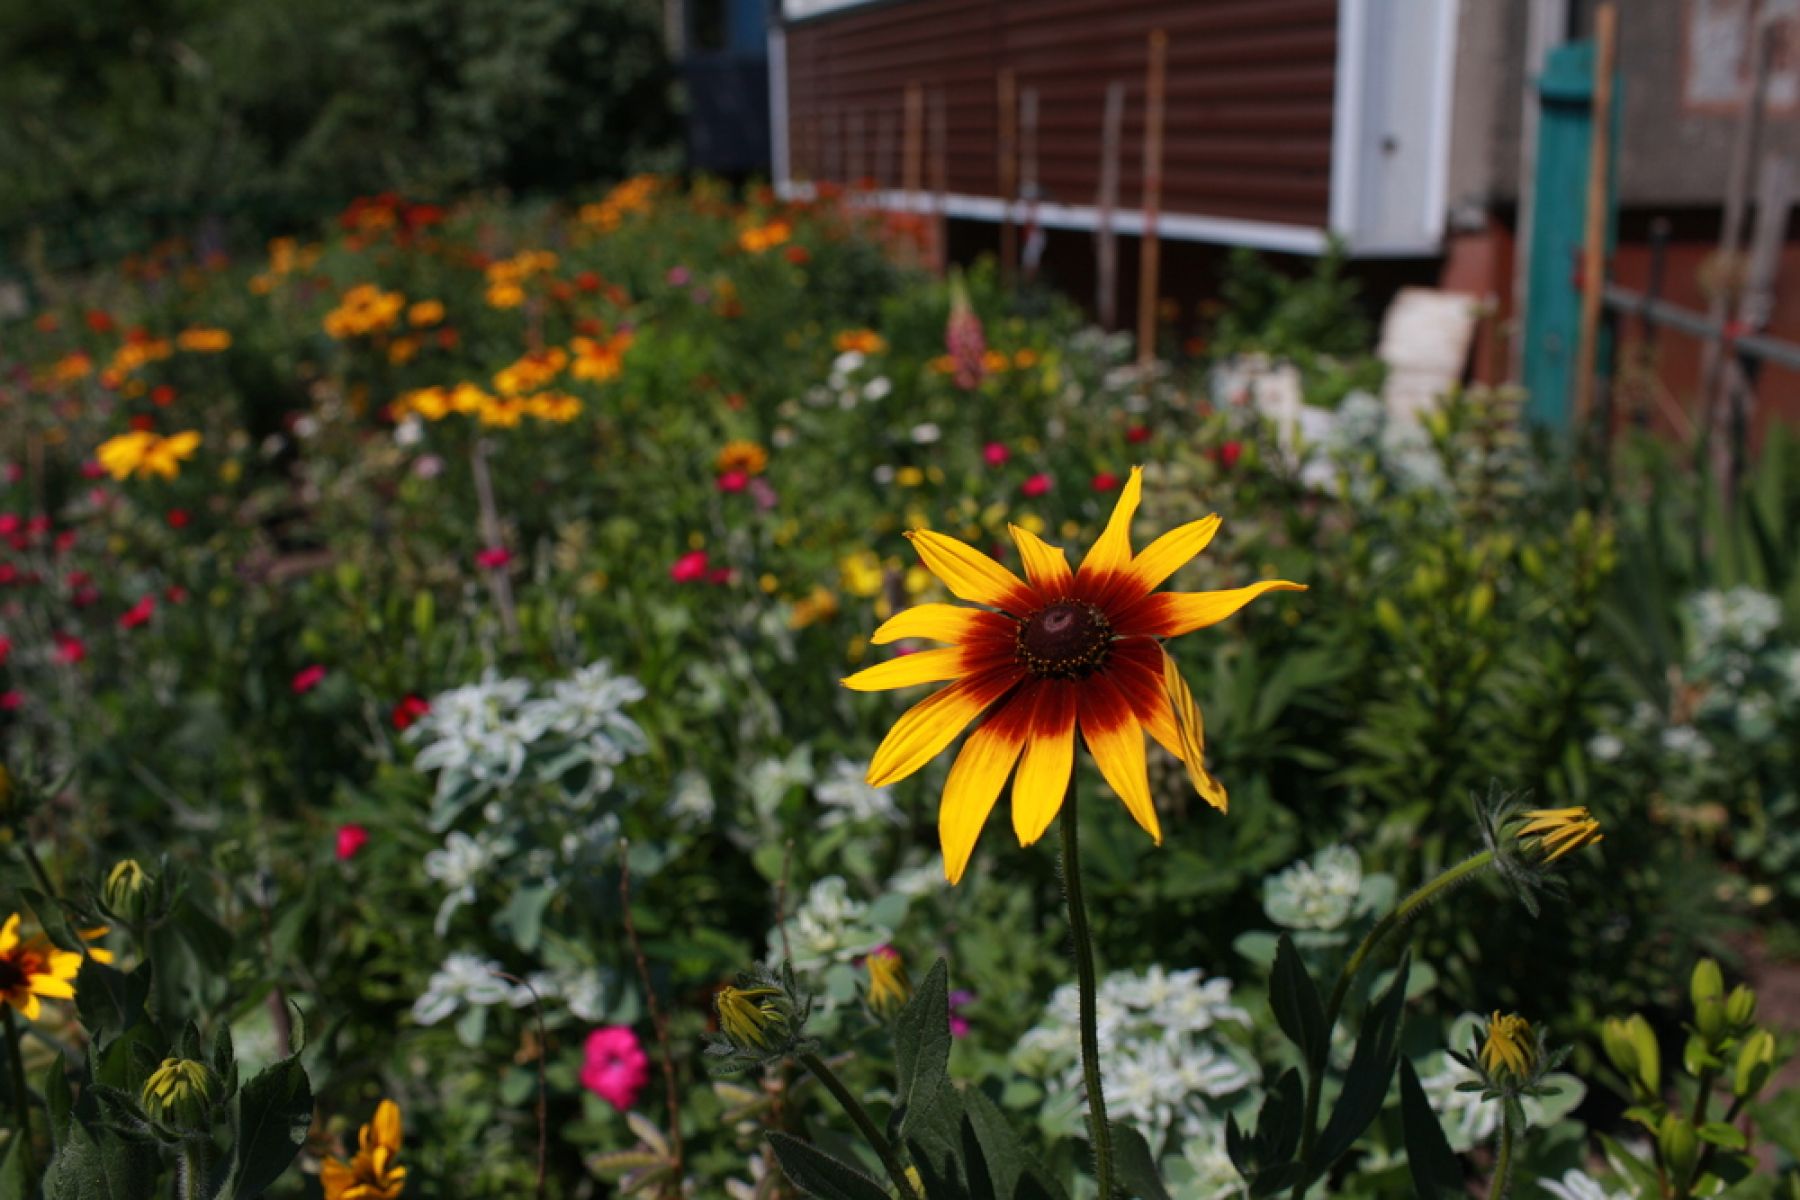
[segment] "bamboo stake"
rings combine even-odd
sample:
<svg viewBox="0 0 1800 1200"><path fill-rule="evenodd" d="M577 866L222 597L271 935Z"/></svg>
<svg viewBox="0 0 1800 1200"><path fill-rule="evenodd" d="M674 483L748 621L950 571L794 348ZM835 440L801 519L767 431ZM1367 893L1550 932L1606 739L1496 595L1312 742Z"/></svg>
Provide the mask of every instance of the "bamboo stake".
<svg viewBox="0 0 1800 1200"><path fill-rule="evenodd" d="M1096 237L1096 311L1101 327L1111 332L1117 326L1117 236L1114 224L1114 215L1118 199L1125 83L1118 81L1108 83L1102 127L1100 177Z"/></svg>
<svg viewBox="0 0 1800 1200"><path fill-rule="evenodd" d="M1149 36L1149 61L1147 71L1146 129L1144 149L1143 233L1140 242L1140 261L1138 329L1138 365L1147 369L1156 355L1155 338L1160 261L1157 228L1161 199L1167 34L1157 29Z"/></svg>
<svg viewBox="0 0 1800 1200"><path fill-rule="evenodd" d="M1017 231L1013 221L1017 187L1016 77L1012 68L1005 68L1000 71L997 82L998 125L999 133L997 144L998 189L1003 208L1000 236L1000 265L1002 280L1009 285L1013 282L1017 255Z"/></svg>
<svg viewBox="0 0 1800 1200"><path fill-rule="evenodd" d="M1578 439L1586 436L1593 411L1602 298L1606 279L1606 246L1609 213L1608 198L1612 143L1611 135L1614 68L1616 55L1617 11L1613 0L1606 0L1595 12L1594 36L1596 45L1593 88L1592 118L1584 232L1583 275L1573 428ZM1601 432L1602 443L1610 439L1610 430Z"/></svg>

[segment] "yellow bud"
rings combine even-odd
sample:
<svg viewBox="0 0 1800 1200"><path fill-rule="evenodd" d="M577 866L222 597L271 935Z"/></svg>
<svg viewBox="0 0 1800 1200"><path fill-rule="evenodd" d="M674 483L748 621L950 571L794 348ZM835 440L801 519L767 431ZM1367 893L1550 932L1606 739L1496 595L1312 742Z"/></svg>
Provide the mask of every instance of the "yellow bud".
<svg viewBox="0 0 1800 1200"><path fill-rule="evenodd" d="M124 859L115 864L108 874L102 893L102 898L107 908L123 920L130 922L141 921L148 913L152 880L135 859Z"/></svg>

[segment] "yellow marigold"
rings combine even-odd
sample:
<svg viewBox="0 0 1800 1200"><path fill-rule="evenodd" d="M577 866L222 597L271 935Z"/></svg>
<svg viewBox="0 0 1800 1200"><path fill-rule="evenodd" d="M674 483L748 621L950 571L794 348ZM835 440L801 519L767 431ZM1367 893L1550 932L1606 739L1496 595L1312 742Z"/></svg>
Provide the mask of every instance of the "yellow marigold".
<svg viewBox="0 0 1800 1200"><path fill-rule="evenodd" d="M41 998L74 999L73 983L81 964L81 954L59 949L40 933L27 940L20 936L21 915L14 912L0 929L0 1000L10 1005L28 1020L35 1020L41 1012Z"/></svg>
<svg viewBox="0 0 1800 1200"><path fill-rule="evenodd" d="M403 1194L407 1169L398 1163L403 1134L400 1109L393 1101L384 1099L378 1106L373 1120L360 1128L358 1150L348 1164L331 1156L322 1164L320 1176L326 1200L395 1200Z"/></svg>
<svg viewBox="0 0 1800 1200"><path fill-rule="evenodd" d="M385 291L373 284L363 284L352 288L342 296L337 307L326 314L323 324L327 334L339 340L386 331L397 323L405 307L405 297L402 293Z"/></svg>
<svg viewBox="0 0 1800 1200"><path fill-rule="evenodd" d="M917 772L981 717L950 769L940 804L939 827L947 879L960 881L985 821L1017 764L1012 790L1012 826L1021 846L1038 840L1061 809L1071 775L1078 727L1102 775L1140 826L1160 845L1161 827L1149 790L1144 740L1146 731L1185 765L1190 783L1212 807L1227 809L1227 791L1206 771L1202 715L1162 641L1216 624L1270 591L1304 589L1278 578L1230 590L1190 593L1157 592L1158 588L1209 544L1221 521L1214 515L1179 526L1133 555L1129 531L1141 497L1141 469L1133 469L1107 526L1075 571L1063 553L1017 525L1010 529L1025 568L1025 579L960 540L922 528L908 534L924 566L955 596L984 608L925 603L894 616L872 635L877 644L920 638L949 644L945 648L904 655L852 675L843 685L866 691L948 683L901 716L877 750L867 773L871 786L887 786Z"/></svg>
<svg viewBox="0 0 1800 1200"><path fill-rule="evenodd" d="M97 461L118 481L134 475L140 478L155 476L173 480L180 474L180 463L190 457L201 442L201 435L195 431L187 431L164 437L153 432L139 430L117 436L101 444L96 451Z"/></svg>
<svg viewBox="0 0 1800 1200"><path fill-rule="evenodd" d="M570 423L580 415L583 405L579 398L566 393L556 392L544 392L524 398L521 403L527 413L537 419L553 423Z"/></svg>
<svg viewBox="0 0 1800 1200"><path fill-rule="evenodd" d="M477 415L494 402L494 398L488 393L474 384L464 381L458 383L449 395L449 405L452 411L464 415Z"/></svg>
<svg viewBox="0 0 1800 1200"><path fill-rule="evenodd" d="M985 374L995 374L1003 372L1011 366L1012 362L1011 358L1003 352L991 349L984 352L982 359L983 370Z"/></svg>
<svg viewBox="0 0 1800 1200"><path fill-rule="evenodd" d="M741 439L729 442L717 453L714 464L716 473L723 474L732 471L739 471L751 476L759 475L765 470L768 462L768 452L756 442Z"/></svg>
<svg viewBox="0 0 1800 1200"><path fill-rule="evenodd" d="M579 336L572 339L570 345L575 357L570 372L578 379L599 383L615 378L622 371L624 355L634 341L631 331L620 331L603 340Z"/></svg>
<svg viewBox="0 0 1800 1200"><path fill-rule="evenodd" d="M794 602L789 621L790 629L803 629L821 621L828 620L839 612L838 597L829 589L820 585L814 587L808 595Z"/></svg>
<svg viewBox="0 0 1800 1200"><path fill-rule="evenodd" d="M740 235L738 241L740 248L749 253L761 253L785 243L791 239L792 227L788 221L777 219L761 225L753 226L744 230Z"/></svg>
<svg viewBox="0 0 1800 1200"><path fill-rule="evenodd" d="M873 331L866 329L844 331L838 333L834 339L834 346L840 352L854 352L866 354L882 353L888 347L885 339Z"/></svg>
<svg viewBox="0 0 1800 1200"><path fill-rule="evenodd" d="M229 331L215 328L197 327L181 331L176 338L177 345L181 350L193 353L207 353L220 352L229 348L232 343L232 337Z"/></svg>
<svg viewBox="0 0 1800 1200"><path fill-rule="evenodd" d="M519 307L524 303L525 295L524 289L519 284L511 282L502 282L489 285L485 294L486 301L491 308L506 310Z"/></svg>
<svg viewBox="0 0 1800 1200"><path fill-rule="evenodd" d="M76 351L65 356L52 365L48 372L48 377L53 383L64 384L74 382L91 374L94 368L92 358L87 353Z"/></svg>
<svg viewBox="0 0 1800 1200"><path fill-rule="evenodd" d="M437 325L444 320L446 313L444 304L434 298L413 303L409 308L407 314L408 323L417 329Z"/></svg>
<svg viewBox="0 0 1800 1200"><path fill-rule="evenodd" d="M521 424L525 411L524 407L517 399L503 398L494 398L482 407L476 415L481 425L498 428L514 428Z"/></svg>
<svg viewBox="0 0 1800 1200"><path fill-rule="evenodd" d="M417 357L421 347L420 341L414 336L403 336L393 339L387 349L387 359L391 365L404 365Z"/></svg>
<svg viewBox="0 0 1800 1200"><path fill-rule="evenodd" d="M403 393L395 402L396 415L415 414L426 420L439 421L451 411L449 393L442 387L432 386Z"/></svg>
<svg viewBox="0 0 1800 1200"><path fill-rule="evenodd" d="M886 578L884 567L880 558L871 551L864 550L841 558L838 565L840 579L845 590L853 595L866 598L874 596L881 592Z"/></svg>
<svg viewBox="0 0 1800 1200"><path fill-rule="evenodd" d="M1485 1040L1480 1052L1481 1064L1493 1075L1510 1074L1513 1078L1523 1080L1529 1076L1537 1055L1536 1037L1530 1025L1522 1016L1497 1012L1491 1014L1486 1029Z"/></svg>
<svg viewBox="0 0 1800 1200"><path fill-rule="evenodd" d="M493 380L495 388L501 395L513 397L542 389L559 375L568 363L568 353L559 347L552 347L526 354L495 374Z"/></svg>

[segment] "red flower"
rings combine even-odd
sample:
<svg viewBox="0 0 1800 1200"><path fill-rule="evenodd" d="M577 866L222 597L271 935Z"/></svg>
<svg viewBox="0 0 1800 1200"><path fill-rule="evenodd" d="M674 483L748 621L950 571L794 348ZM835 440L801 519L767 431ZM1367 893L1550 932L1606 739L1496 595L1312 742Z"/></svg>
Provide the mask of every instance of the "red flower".
<svg viewBox="0 0 1800 1200"><path fill-rule="evenodd" d="M743 491L749 485L750 477L745 471L738 469L732 469L717 476L716 485L719 491L726 493L735 493Z"/></svg>
<svg viewBox="0 0 1800 1200"><path fill-rule="evenodd" d="M0 536L12 536L22 528L22 523L18 515L14 513L0 513Z"/></svg>
<svg viewBox="0 0 1800 1200"><path fill-rule="evenodd" d="M718 567L711 570L707 577L709 583L722 586L731 583L733 576L731 569L727 567Z"/></svg>
<svg viewBox="0 0 1800 1200"><path fill-rule="evenodd" d="M315 664L304 668L294 675L291 682L291 690L296 694L305 694L317 687L324 679L327 673L326 669L323 665Z"/></svg>
<svg viewBox="0 0 1800 1200"><path fill-rule="evenodd" d="M1021 484L1020 489L1021 494L1029 498L1035 498L1043 496L1051 490L1052 484L1051 477L1043 473L1038 473L1029 477Z"/></svg>
<svg viewBox="0 0 1800 1200"><path fill-rule="evenodd" d="M1007 446L999 442L990 442L984 446L983 453L984 461L991 467L998 467L1004 465L1010 457L1010 452Z"/></svg>
<svg viewBox="0 0 1800 1200"><path fill-rule="evenodd" d="M119 622L121 628L129 630L140 627L148 623L154 614L155 599L153 595L146 594L120 617Z"/></svg>
<svg viewBox="0 0 1800 1200"><path fill-rule="evenodd" d="M105 477L106 470L98 461L90 459L84 461L81 465L80 470L84 479L93 480Z"/></svg>
<svg viewBox="0 0 1800 1200"><path fill-rule="evenodd" d="M0 711L16 711L22 707L24 699L22 693L15 691L7 691L0 694Z"/></svg>
<svg viewBox="0 0 1800 1200"><path fill-rule="evenodd" d="M591 270L581 272L576 278L575 283L577 288L584 293L591 293L599 290L602 281L597 273Z"/></svg>
<svg viewBox="0 0 1800 1200"><path fill-rule="evenodd" d="M84 315L84 319L89 329L98 334L104 334L112 331L115 327L115 323L111 315L102 310L88 310Z"/></svg>
<svg viewBox="0 0 1800 1200"><path fill-rule="evenodd" d="M1140 424L1129 427L1126 432L1126 440L1132 444L1139 444L1148 440L1151 436L1151 430L1146 426Z"/></svg>
<svg viewBox="0 0 1800 1200"><path fill-rule="evenodd" d="M128 423L131 430L135 432L153 432L155 425L154 419L147 415L135 415L130 418Z"/></svg>
<svg viewBox="0 0 1800 1200"><path fill-rule="evenodd" d="M1120 483L1116 474L1109 471L1102 471L1094 476L1092 480L1092 489L1097 492L1109 492L1116 489Z"/></svg>
<svg viewBox="0 0 1800 1200"><path fill-rule="evenodd" d="M0 634L0 665L4 665L11 653L12 645L10 638Z"/></svg>
<svg viewBox="0 0 1800 1200"><path fill-rule="evenodd" d="M175 388L166 384L162 384L153 388L150 393L151 402L158 407L169 407L177 397L177 392Z"/></svg>
<svg viewBox="0 0 1800 1200"><path fill-rule="evenodd" d="M1236 466L1241 457L1243 449L1242 442L1234 440L1224 443L1215 449L1214 456L1215 460L1223 469L1230 470Z"/></svg>
<svg viewBox="0 0 1800 1200"><path fill-rule="evenodd" d="M191 520L190 515L185 509L176 508L169 511L166 515L165 519L170 528L179 530L188 526Z"/></svg>
<svg viewBox="0 0 1800 1200"><path fill-rule="evenodd" d="M475 563L483 569L496 570L506 567L513 559L510 550L503 546L486 547L475 554Z"/></svg>
<svg viewBox="0 0 1800 1200"><path fill-rule="evenodd" d="M693 550L679 557L670 568L670 578L677 583L696 583L706 577L709 568L707 553L702 550Z"/></svg>
<svg viewBox="0 0 1800 1200"><path fill-rule="evenodd" d="M796 265L802 265L810 260L810 252L803 246L796 244L791 244L782 251L789 262Z"/></svg>
<svg viewBox="0 0 1800 1200"><path fill-rule="evenodd" d="M360 824L351 823L340 826L336 831L335 844L336 857L340 861L349 861L359 852L369 839L368 831Z"/></svg>
<svg viewBox="0 0 1800 1200"><path fill-rule="evenodd" d="M172 584L165 589L164 598L168 603L178 605L184 603L189 595L184 587Z"/></svg>
<svg viewBox="0 0 1800 1200"><path fill-rule="evenodd" d="M53 545L55 553L60 554L66 553L73 548L77 540L76 531L70 530L58 534L54 540Z"/></svg>
<svg viewBox="0 0 1800 1200"><path fill-rule="evenodd" d="M430 704L418 695L409 693L398 701L393 707L390 718L393 729L404 732L430 711Z"/></svg>
<svg viewBox="0 0 1800 1200"><path fill-rule="evenodd" d="M53 638L56 644L55 657L58 662L67 665L73 665L83 661L87 654L84 643L74 636L62 633L54 633Z"/></svg>

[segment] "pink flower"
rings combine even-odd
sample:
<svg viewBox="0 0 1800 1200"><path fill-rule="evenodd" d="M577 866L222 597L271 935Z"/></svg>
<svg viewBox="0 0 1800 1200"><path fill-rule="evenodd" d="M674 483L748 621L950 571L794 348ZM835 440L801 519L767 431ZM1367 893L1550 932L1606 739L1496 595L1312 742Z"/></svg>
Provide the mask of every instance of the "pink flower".
<svg viewBox="0 0 1800 1200"><path fill-rule="evenodd" d="M670 578L677 583L688 583L699 582L707 576L709 567L707 553L702 550L693 550L679 557L670 567Z"/></svg>
<svg viewBox="0 0 1800 1200"><path fill-rule="evenodd" d="M684 266L677 265L669 269L666 277L669 284L678 287L685 286L691 279L691 272Z"/></svg>
<svg viewBox="0 0 1800 1200"><path fill-rule="evenodd" d="M327 671L323 665L315 664L302 669L293 676L291 683L291 690L296 694L305 694L317 687L325 678Z"/></svg>
<svg viewBox="0 0 1800 1200"><path fill-rule="evenodd" d="M22 527L22 521L16 513L0 513L0 536L10 537L19 532Z"/></svg>
<svg viewBox="0 0 1800 1200"><path fill-rule="evenodd" d="M1140 424L1129 427L1126 432L1126 440L1132 444L1139 444L1148 440L1151 435L1151 430L1146 426Z"/></svg>
<svg viewBox="0 0 1800 1200"><path fill-rule="evenodd" d="M1109 492L1116 489L1119 484L1118 476L1114 473L1106 471L1095 474L1092 480L1092 489L1097 492Z"/></svg>
<svg viewBox="0 0 1800 1200"><path fill-rule="evenodd" d="M428 702L415 694L408 694L395 704L390 715L391 724L396 731L404 732L431 710Z"/></svg>
<svg viewBox="0 0 1800 1200"><path fill-rule="evenodd" d="M983 459L989 467L998 467L1004 465L1010 457L1010 452L1007 446L999 442L990 442L983 447Z"/></svg>
<svg viewBox="0 0 1800 1200"><path fill-rule="evenodd" d="M0 711L16 711L22 707L24 702L23 694L17 691L7 691L0 694Z"/></svg>
<svg viewBox="0 0 1800 1200"><path fill-rule="evenodd" d="M56 644L55 657L58 662L67 665L78 664L86 658L87 653L84 643L74 636L62 633L54 633L53 638Z"/></svg>
<svg viewBox="0 0 1800 1200"><path fill-rule="evenodd" d="M762 477L756 477L749 482L749 491L758 509L762 511L769 511L774 509L778 502L778 495L772 486Z"/></svg>
<svg viewBox="0 0 1800 1200"><path fill-rule="evenodd" d="M584 1061L580 1074L581 1085L620 1112L631 1108L649 1080L649 1061L635 1033L628 1026L617 1025L598 1028L589 1034L584 1045Z"/></svg>
<svg viewBox="0 0 1800 1200"><path fill-rule="evenodd" d="M964 390L973 390L979 387L983 379L986 344L981 320L972 307L960 277L954 277L952 284L952 305L945 331L946 352L953 364L955 385Z"/></svg>
<svg viewBox="0 0 1800 1200"><path fill-rule="evenodd" d="M1043 496L1051 490L1052 482L1051 477L1043 473L1038 473L1029 477L1021 484L1020 489L1021 494L1029 498L1035 498Z"/></svg>
<svg viewBox="0 0 1800 1200"><path fill-rule="evenodd" d="M147 594L118 618L120 627L128 630L140 627L148 623L154 614L155 604L155 595Z"/></svg>
<svg viewBox="0 0 1800 1200"><path fill-rule="evenodd" d="M507 566L512 558L510 550L503 546L493 546L480 549L475 556L475 561L478 566L484 569L493 570L501 569Z"/></svg>
<svg viewBox="0 0 1800 1200"><path fill-rule="evenodd" d="M968 1019L961 1015L961 1010L975 1001L975 994L967 990L957 989L948 995L949 1029L954 1039L968 1036L972 1027Z"/></svg>
<svg viewBox="0 0 1800 1200"><path fill-rule="evenodd" d="M731 583L734 575L729 567L715 567L708 573L707 580L710 584L722 586Z"/></svg>
<svg viewBox="0 0 1800 1200"><path fill-rule="evenodd" d="M743 492L749 486L750 478L744 470L732 469L724 472L717 477L716 486L720 492L729 493Z"/></svg>
<svg viewBox="0 0 1800 1200"><path fill-rule="evenodd" d="M336 831L335 844L336 857L340 861L349 861L359 852L369 839L368 831L360 824L351 823L340 826Z"/></svg>
<svg viewBox="0 0 1800 1200"><path fill-rule="evenodd" d="M105 468L96 460L86 460L81 465L80 471L84 479L91 480L96 480L105 476L106 472Z"/></svg>
<svg viewBox="0 0 1800 1200"><path fill-rule="evenodd" d="M10 638L0 635L0 666L4 664L10 656L12 645Z"/></svg>

